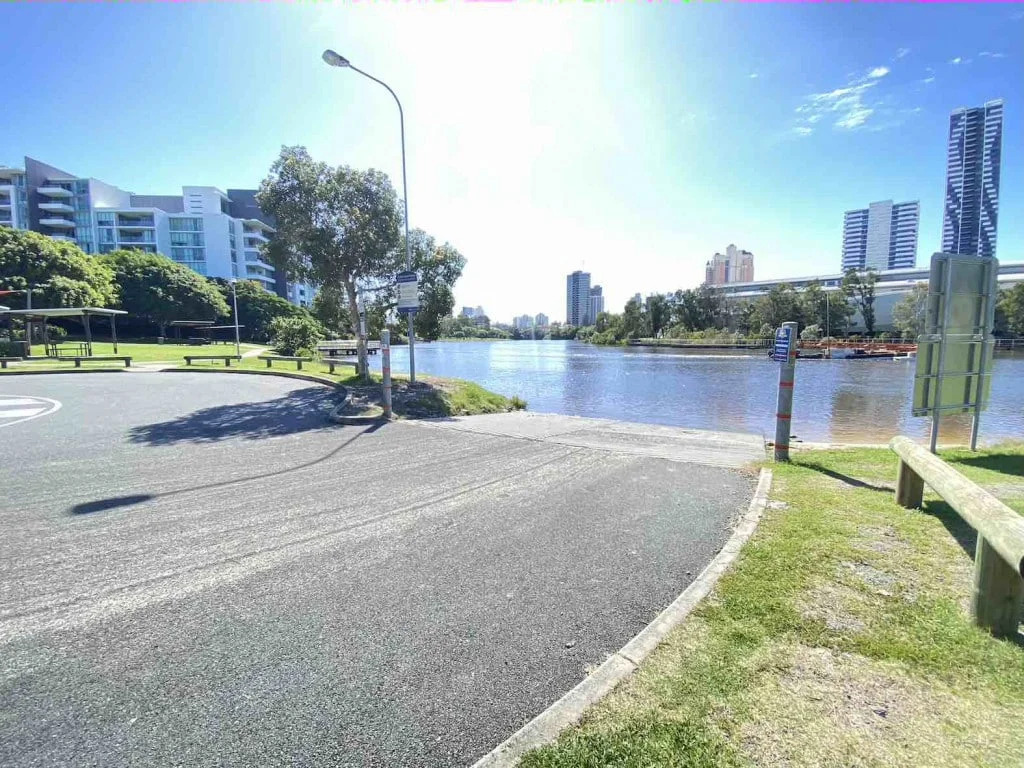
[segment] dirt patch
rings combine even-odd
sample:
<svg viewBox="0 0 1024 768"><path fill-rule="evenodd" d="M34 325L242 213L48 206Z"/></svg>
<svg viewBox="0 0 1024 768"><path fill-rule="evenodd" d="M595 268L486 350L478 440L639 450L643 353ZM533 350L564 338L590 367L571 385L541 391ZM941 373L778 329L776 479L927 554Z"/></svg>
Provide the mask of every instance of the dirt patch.
<svg viewBox="0 0 1024 768"><path fill-rule="evenodd" d="M789 657L790 666L781 676L766 679L764 685L751 693L753 705L752 719L740 726L739 739L743 751L757 766L916 766L923 765L966 766L1019 764L1024 734L1016 725L1024 711L1022 704L993 704L982 690L969 695L912 678L895 665L872 661L861 656L802 646L779 649L780 655Z"/></svg>
<svg viewBox="0 0 1024 768"><path fill-rule="evenodd" d="M896 577L892 574L877 568L870 564L860 561L854 562L844 561L839 564L839 577L850 574L877 594L890 597L894 594L897 582Z"/></svg>
<svg viewBox="0 0 1024 768"><path fill-rule="evenodd" d="M911 551L910 543L899 536L893 527L886 526L864 526L858 529L858 536L854 543L858 546L882 554L903 553Z"/></svg>
<svg viewBox="0 0 1024 768"><path fill-rule="evenodd" d="M442 380L420 381L412 385L408 381L394 380L392 387L392 406L394 414L408 418L432 418L446 416L448 412L443 395L452 391L455 386ZM382 388L379 383L367 386L347 386L350 396L351 407L357 409L382 408Z"/></svg>
<svg viewBox="0 0 1024 768"><path fill-rule="evenodd" d="M805 619L822 621L829 631L846 635L853 634L864 630L866 626L864 622L850 611L851 606L865 603L863 597L853 589L833 582L827 582L818 585L802 595L797 604L797 608Z"/></svg>

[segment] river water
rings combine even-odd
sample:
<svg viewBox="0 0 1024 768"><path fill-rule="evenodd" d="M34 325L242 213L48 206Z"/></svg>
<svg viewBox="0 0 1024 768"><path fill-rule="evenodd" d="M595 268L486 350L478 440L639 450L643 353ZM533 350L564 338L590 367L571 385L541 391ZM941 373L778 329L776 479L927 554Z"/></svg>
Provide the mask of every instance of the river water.
<svg viewBox="0 0 1024 768"><path fill-rule="evenodd" d="M416 345L417 373L468 379L505 396L517 395L526 400L531 411L637 421L704 429L750 432L773 437L779 366L761 352L693 352L660 348L606 347L566 341L425 342ZM906 359L865 361L807 360L798 361L794 394L793 434L804 441L849 443L886 441L897 433L926 438L929 419L910 416L915 361ZM986 444L1009 438L1024 439L1024 355L999 354L994 360L991 403L981 418L980 440ZM945 416L940 432L942 443L968 440L970 416ZM408 371L407 347L392 348L392 369L397 373ZM373 366L379 371L379 356L372 357Z"/></svg>

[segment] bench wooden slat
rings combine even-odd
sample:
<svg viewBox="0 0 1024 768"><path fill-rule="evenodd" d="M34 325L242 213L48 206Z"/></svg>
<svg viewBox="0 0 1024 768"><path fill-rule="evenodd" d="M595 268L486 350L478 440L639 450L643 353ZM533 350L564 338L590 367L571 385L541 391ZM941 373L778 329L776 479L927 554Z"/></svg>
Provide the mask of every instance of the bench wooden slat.
<svg viewBox="0 0 1024 768"><path fill-rule="evenodd" d="M260 355L257 359L266 361L266 366L269 370L272 366L273 361L287 361L296 363L297 370L302 370L303 363L312 361L312 357L298 356L264 355Z"/></svg>
<svg viewBox="0 0 1024 768"><path fill-rule="evenodd" d="M62 359L74 361L74 367L80 368L83 361L92 362L104 362L123 361L126 367L130 367L133 358L131 356L109 355L103 355L101 356L70 356Z"/></svg>
<svg viewBox="0 0 1024 768"><path fill-rule="evenodd" d="M243 358L238 355L185 355L183 357L187 365L191 365L193 360L223 360L226 367L230 367L230 363L232 360L239 361Z"/></svg>

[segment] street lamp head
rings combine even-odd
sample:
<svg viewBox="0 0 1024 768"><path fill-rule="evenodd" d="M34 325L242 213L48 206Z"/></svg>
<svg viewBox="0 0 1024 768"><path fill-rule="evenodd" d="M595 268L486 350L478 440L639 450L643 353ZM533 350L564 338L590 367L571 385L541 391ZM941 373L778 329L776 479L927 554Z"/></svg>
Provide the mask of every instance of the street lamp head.
<svg viewBox="0 0 1024 768"><path fill-rule="evenodd" d="M325 62L331 66L342 67L342 68L350 66L350 62L345 58L331 49L328 49L323 52L322 57Z"/></svg>

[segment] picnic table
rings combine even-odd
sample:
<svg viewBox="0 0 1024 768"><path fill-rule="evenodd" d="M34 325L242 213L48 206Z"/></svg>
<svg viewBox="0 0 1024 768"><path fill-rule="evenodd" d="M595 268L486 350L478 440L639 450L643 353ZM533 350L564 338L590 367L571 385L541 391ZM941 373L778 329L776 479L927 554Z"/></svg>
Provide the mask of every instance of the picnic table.
<svg viewBox="0 0 1024 768"><path fill-rule="evenodd" d="M85 342L60 342L52 341L47 344L47 353L49 357L61 358L72 357L86 357L89 353L89 345Z"/></svg>

